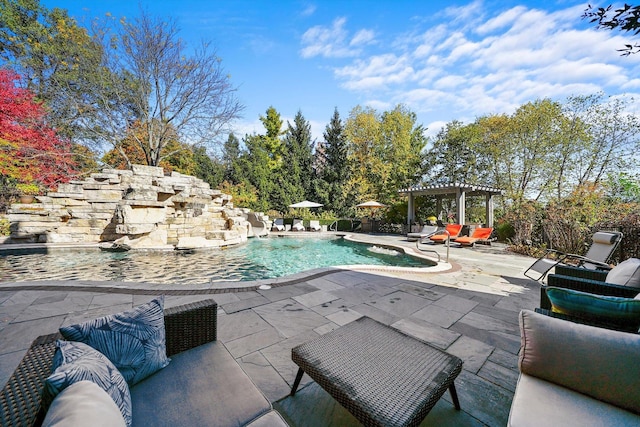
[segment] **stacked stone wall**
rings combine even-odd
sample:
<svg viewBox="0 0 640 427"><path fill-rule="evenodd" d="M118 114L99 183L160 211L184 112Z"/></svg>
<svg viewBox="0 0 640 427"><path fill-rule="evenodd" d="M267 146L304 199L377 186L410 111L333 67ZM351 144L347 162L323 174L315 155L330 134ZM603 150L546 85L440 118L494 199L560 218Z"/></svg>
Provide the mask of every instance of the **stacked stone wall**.
<svg viewBox="0 0 640 427"><path fill-rule="evenodd" d="M74 181L59 186L56 192L50 192L45 196L36 197L37 203L12 205L8 213L11 229L9 243L94 243L101 242L128 248L187 248L225 246L242 243L253 234L252 225L247 221L248 209L233 208L231 196L210 188L209 184L195 177L174 172L166 176L162 168L136 165L130 170L106 169L82 181Z"/></svg>

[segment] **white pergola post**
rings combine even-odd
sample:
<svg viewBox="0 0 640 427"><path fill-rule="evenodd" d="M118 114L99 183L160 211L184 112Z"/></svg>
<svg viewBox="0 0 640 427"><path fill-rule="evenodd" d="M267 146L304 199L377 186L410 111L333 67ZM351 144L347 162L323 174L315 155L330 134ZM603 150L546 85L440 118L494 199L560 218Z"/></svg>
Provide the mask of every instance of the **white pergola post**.
<svg viewBox="0 0 640 427"><path fill-rule="evenodd" d="M493 194L487 192L486 197L486 215L487 227L493 227L494 221L494 203Z"/></svg>
<svg viewBox="0 0 640 427"><path fill-rule="evenodd" d="M408 206L407 223L409 232L411 232L411 227L414 222L415 214L415 204L413 192L410 192L408 198Z"/></svg>
<svg viewBox="0 0 640 427"><path fill-rule="evenodd" d="M458 223L464 225L466 221L466 217L465 206L466 200L465 198L466 192L458 187L457 194L457 217Z"/></svg>

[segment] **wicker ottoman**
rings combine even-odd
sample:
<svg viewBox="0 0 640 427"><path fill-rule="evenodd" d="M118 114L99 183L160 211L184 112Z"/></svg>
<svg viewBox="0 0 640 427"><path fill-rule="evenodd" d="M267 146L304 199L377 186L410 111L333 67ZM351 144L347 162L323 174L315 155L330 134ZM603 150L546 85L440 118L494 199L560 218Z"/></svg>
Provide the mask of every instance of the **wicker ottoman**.
<svg viewBox="0 0 640 427"><path fill-rule="evenodd" d="M368 426L418 426L448 388L456 409L460 407L453 381L461 371L462 361L456 357L367 317L363 317L322 336L292 349L292 359L300 367L291 392L293 396L305 372L361 422Z"/></svg>

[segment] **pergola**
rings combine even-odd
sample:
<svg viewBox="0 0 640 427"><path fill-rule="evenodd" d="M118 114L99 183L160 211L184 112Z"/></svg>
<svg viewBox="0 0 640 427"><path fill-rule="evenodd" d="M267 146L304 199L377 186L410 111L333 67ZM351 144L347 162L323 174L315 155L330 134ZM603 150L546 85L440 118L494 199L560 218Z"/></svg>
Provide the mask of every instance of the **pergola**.
<svg viewBox="0 0 640 427"><path fill-rule="evenodd" d="M449 184L436 184L425 186L418 186L399 190L399 193L408 195L408 211L407 220L409 226L414 223L415 217L415 204L414 200L416 196L436 196L436 211L441 213L441 204L443 198L456 198L457 218L460 224L465 224L466 220L465 204L467 196L484 196L486 204L486 220L487 226L492 227L494 220L493 210L494 210L493 196L505 194L503 190L488 186L463 183L453 183Z"/></svg>

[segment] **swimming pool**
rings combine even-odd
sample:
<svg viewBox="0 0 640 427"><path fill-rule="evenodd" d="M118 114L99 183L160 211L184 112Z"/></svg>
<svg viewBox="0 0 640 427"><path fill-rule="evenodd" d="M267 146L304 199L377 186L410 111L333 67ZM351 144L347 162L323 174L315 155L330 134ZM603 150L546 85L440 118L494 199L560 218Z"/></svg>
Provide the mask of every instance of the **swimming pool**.
<svg viewBox="0 0 640 427"><path fill-rule="evenodd" d="M139 282L173 284L196 284L226 281L246 281L280 277L315 268L357 264L410 267L423 267L431 265L428 261L406 255L394 250L350 241L340 238L272 238L252 239L245 245L223 250L216 249L210 250L155 252L144 251L112 252L89 250L57 251L49 254L33 253L0 256L0 281L5 282L41 280L82 280Z"/></svg>

